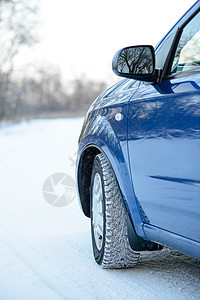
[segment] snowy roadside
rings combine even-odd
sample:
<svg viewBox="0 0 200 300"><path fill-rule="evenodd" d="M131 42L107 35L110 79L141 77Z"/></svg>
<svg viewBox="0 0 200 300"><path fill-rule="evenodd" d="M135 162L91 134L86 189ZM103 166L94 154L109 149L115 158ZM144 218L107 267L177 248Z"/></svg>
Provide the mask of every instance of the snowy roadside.
<svg viewBox="0 0 200 300"><path fill-rule="evenodd" d="M76 119L37 120L9 126L4 125L0 130L0 183L1 187L0 212L0 299L89 299L198 299L200 292L200 264L197 260L173 251L163 250L156 253L144 253L139 263L135 268L126 270L103 270L93 260L90 240L89 219L83 216L76 199L66 207L55 207L46 202L41 191L45 181L50 175L60 172L68 174L74 178L74 163L78 137L84 119Z"/></svg>

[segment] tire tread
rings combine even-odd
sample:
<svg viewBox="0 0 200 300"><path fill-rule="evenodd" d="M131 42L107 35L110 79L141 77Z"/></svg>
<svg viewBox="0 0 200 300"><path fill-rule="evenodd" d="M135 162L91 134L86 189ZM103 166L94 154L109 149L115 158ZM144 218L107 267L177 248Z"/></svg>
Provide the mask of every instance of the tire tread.
<svg viewBox="0 0 200 300"><path fill-rule="evenodd" d="M131 267L135 266L139 258L140 254L137 252L132 250L130 246L128 238L127 225L127 214L125 206L123 202L121 193L114 173L110 164L105 156L102 153L97 155L102 167L102 171L104 184L105 202L105 216L106 220L105 229L105 242L103 258L101 264L103 268L124 268Z"/></svg>

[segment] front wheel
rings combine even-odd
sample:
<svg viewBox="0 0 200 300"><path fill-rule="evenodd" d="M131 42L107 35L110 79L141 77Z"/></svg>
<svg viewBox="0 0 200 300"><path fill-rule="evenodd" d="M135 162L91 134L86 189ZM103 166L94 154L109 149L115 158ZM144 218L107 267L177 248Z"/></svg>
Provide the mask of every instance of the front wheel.
<svg viewBox="0 0 200 300"><path fill-rule="evenodd" d="M104 268L120 268L133 267L137 262L139 258L139 254L131 249L128 238L127 227L127 214L119 187L114 173L110 164L107 159L103 154L99 154L95 158L92 171L91 182L90 202L91 227L93 251L96 262Z"/></svg>

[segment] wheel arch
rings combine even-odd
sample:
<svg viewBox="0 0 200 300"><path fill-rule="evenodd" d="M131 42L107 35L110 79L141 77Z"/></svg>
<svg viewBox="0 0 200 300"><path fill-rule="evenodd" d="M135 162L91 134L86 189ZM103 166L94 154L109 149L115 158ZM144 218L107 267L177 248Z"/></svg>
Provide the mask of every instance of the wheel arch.
<svg viewBox="0 0 200 300"><path fill-rule="evenodd" d="M97 154L101 153L100 149L97 147L93 145L87 147L86 148L82 153L81 157L80 158L77 172L78 188L79 198L82 209L85 216L90 217L90 185L92 170L94 160Z"/></svg>
<svg viewBox="0 0 200 300"><path fill-rule="evenodd" d="M77 172L77 187L79 199L80 204L82 209L85 216L90 217L90 185L91 181L92 169L95 157L102 152L104 154L112 167L119 185L128 214L130 214L129 204L127 200L128 196L124 182L127 182L127 177L125 181L123 179L125 171L124 172L125 164L124 162L122 167L121 165L121 170L119 170L119 162L116 162L116 158L113 153L109 151L109 147L101 140L96 141L98 142L94 144L86 144L82 150L80 156L78 160L78 164L76 174Z"/></svg>
<svg viewBox="0 0 200 300"><path fill-rule="evenodd" d="M132 188L129 171L128 171L124 156L120 148L117 150L120 151L120 162L115 153L109 149L112 148L104 141L98 138L96 138L94 143L89 139L84 140L85 144L82 143L80 152L79 152L77 161L78 163L76 170L77 182L77 187L79 199L80 204L84 214L88 217L90 217L90 185L92 170L93 163L96 155L102 153L106 156L112 167L119 185L125 205L127 211L136 226L138 225L141 226L142 222L140 217L139 210L136 214L137 207L136 202L134 198L134 192ZM143 236L143 232L141 232L141 236Z"/></svg>

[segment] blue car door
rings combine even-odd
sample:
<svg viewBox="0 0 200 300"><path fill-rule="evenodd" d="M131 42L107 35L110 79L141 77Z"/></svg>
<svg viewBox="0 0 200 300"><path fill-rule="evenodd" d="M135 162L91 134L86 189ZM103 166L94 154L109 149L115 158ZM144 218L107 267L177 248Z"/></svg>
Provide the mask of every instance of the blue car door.
<svg viewBox="0 0 200 300"><path fill-rule="evenodd" d="M129 103L128 130L128 146L130 161L130 166L135 195L138 201L138 208L143 219L143 222L196 241L200 241L200 121L200 20L199 12L183 29L180 36L168 69L169 78L158 84L148 84L141 82L140 87Z"/></svg>

